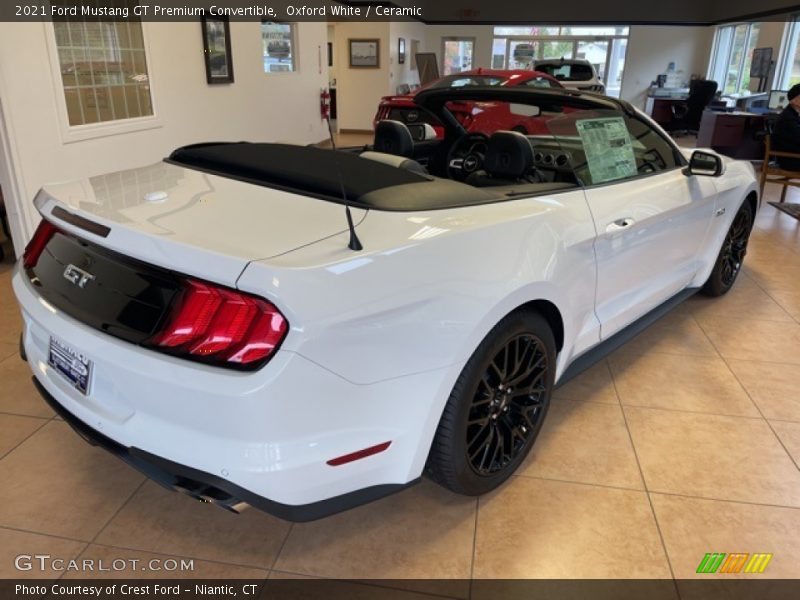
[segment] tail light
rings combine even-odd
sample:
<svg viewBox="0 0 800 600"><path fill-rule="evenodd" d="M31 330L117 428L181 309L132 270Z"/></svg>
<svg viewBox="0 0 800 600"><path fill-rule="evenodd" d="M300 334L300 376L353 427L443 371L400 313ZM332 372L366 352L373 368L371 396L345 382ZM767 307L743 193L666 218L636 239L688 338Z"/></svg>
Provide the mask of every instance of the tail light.
<svg viewBox="0 0 800 600"><path fill-rule="evenodd" d="M58 229L55 225L42 218L32 238L24 250L23 259L23 265L26 270L35 267L43 251Z"/></svg>
<svg viewBox="0 0 800 600"><path fill-rule="evenodd" d="M166 322L155 335L146 342L147 346L157 348L174 355L217 365L251 369L262 365L276 350L284 338L288 329L288 323L276 307L264 299L195 280L186 280L181 294Z"/></svg>

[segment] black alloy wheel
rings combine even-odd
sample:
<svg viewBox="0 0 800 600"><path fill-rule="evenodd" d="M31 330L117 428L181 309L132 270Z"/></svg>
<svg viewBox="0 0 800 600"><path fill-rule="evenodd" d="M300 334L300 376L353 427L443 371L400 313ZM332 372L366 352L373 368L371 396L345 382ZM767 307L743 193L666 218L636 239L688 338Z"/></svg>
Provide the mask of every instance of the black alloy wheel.
<svg viewBox="0 0 800 600"><path fill-rule="evenodd" d="M722 266L721 279L724 286L732 286L741 268L744 257L746 253L750 230L751 225L749 215L747 211L739 211L736 216L723 244L722 253Z"/></svg>
<svg viewBox="0 0 800 600"><path fill-rule="evenodd" d="M701 289L701 293L708 296L720 296L728 292L732 287L741 271L742 266L747 250L748 242L753 223L753 212L750 202L746 200L739 209L726 235L714 266L709 278Z"/></svg>
<svg viewBox="0 0 800 600"><path fill-rule="evenodd" d="M466 448L469 464L478 475L485 476L500 471L520 454L533 434L538 430L537 424L544 414L544 400L547 393L546 384L549 365L544 343L534 335L523 334L512 337L490 362L475 391L470 409L466 432Z"/></svg>
<svg viewBox="0 0 800 600"><path fill-rule="evenodd" d="M546 416L554 383L556 352L555 339L548 323L538 312L519 310L508 315L490 331L466 363L445 405L428 457L427 471L431 478L454 492L470 495L483 494L497 487L518 468L532 448Z"/></svg>

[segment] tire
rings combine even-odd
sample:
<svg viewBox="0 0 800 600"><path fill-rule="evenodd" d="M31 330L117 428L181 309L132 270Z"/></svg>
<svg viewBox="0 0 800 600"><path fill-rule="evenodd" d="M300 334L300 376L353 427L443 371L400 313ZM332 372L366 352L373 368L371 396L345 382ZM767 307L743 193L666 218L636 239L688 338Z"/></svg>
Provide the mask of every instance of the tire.
<svg viewBox="0 0 800 600"><path fill-rule="evenodd" d="M502 484L519 466L531 450L548 410L554 381L556 353L553 333L544 318L535 312L519 311L510 314L495 326L477 348L463 369L448 399L435 435L428 459L427 472L433 480L454 492L467 495L481 495Z"/></svg>
<svg viewBox="0 0 800 600"><path fill-rule="evenodd" d="M753 212L749 201L745 201L737 213L727 233L710 276L700 291L703 295L714 297L721 296L727 293L736 281L746 254L749 237L753 222Z"/></svg>
<svg viewBox="0 0 800 600"><path fill-rule="evenodd" d="M524 135L528 135L528 131L525 127L521 125L517 125L510 130L512 131L521 133Z"/></svg>

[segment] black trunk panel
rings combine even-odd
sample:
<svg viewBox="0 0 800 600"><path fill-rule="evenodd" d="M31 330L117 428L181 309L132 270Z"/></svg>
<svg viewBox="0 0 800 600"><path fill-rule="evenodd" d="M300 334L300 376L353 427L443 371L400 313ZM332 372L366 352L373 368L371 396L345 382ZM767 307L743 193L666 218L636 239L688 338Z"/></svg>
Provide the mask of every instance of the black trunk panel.
<svg viewBox="0 0 800 600"><path fill-rule="evenodd" d="M33 268L27 270L27 275L45 300L72 317L96 329L134 343L141 343L156 331L181 288L178 277L166 270L146 264L63 233L57 232L49 242ZM83 288L65 277L65 271L70 265L94 276Z"/></svg>

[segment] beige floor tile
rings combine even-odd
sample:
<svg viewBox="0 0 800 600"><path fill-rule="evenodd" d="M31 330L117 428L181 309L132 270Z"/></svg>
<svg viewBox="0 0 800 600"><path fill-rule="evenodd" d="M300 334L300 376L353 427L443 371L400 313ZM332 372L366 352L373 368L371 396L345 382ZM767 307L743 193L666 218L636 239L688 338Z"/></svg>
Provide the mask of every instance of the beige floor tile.
<svg viewBox="0 0 800 600"><path fill-rule="evenodd" d="M29 366L16 355L13 355L0 362L0 380L2 384L0 388L0 412L40 417L52 417L54 413L42 398L32 383L32 373Z"/></svg>
<svg viewBox="0 0 800 600"><path fill-rule="evenodd" d="M676 355L649 353L633 357L618 351L609 360L621 403L627 406L641 406L676 410L757 417L759 413L745 391L722 359L714 356L702 356L684 357Z"/></svg>
<svg viewBox="0 0 800 600"><path fill-rule="evenodd" d="M130 496L143 479L141 475L103 450L89 446L64 423L51 421L0 461L0 507L0 525L90 541Z"/></svg>
<svg viewBox="0 0 800 600"><path fill-rule="evenodd" d="M697 293L683 304L690 309L702 327L704 320L718 318L745 318L761 320L788 322L793 321L793 317L751 279L746 276L742 275L737 281L732 289L724 296L712 298Z"/></svg>
<svg viewBox="0 0 800 600"><path fill-rule="evenodd" d="M703 328L723 357L727 359L733 359L800 364L800 324L742 319L717 319L704 321Z"/></svg>
<svg viewBox="0 0 800 600"><path fill-rule="evenodd" d="M0 342L0 361L3 361L4 359L18 355L18 345L4 342Z"/></svg>
<svg viewBox="0 0 800 600"><path fill-rule="evenodd" d="M523 475L594 484L640 489L644 488L621 408L617 406L560 399L554 399L540 434L530 454L517 473Z"/></svg>
<svg viewBox="0 0 800 600"><path fill-rule="evenodd" d="M40 559L34 557L48 555L52 559L67 561L78 556L82 550L86 547L86 543L38 534L7 529L0 527L0 579L10 579L14 578L34 579L55 578L60 576L64 570L56 570L49 559ZM55 563L55 567L61 567L61 563Z"/></svg>
<svg viewBox="0 0 800 600"><path fill-rule="evenodd" d="M730 500L789 506L800 506L800 473L778 441L767 423L762 419L755 419L630 407L624 407L628 423L648 490L723 500Z"/></svg>
<svg viewBox="0 0 800 600"><path fill-rule="evenodd" d="M474 578L520 579L557 578L668 578L670 574L646 493L641 492L517 477L494 492L480 499L478 517Z"/></svg>
<svg viewBox="0 0 800 600"><path fill-rule="evenodd" d="M167 490L149 480L113 519L97 539L97 543L217 561L268 569L273 563L289 529L289 524L261 511L250 509L238 515L209 504L201 503L184 495Z"/></svg>
<svg viewBox="0 0 800 600"><path fill-rule="evenodd" d="M0 459L4 456L21 442L35 431L44 425L47 421L43 419L12 415L0 414Z"/></svg>
<svg viewBox="0 0 800 600"><path fill-rule="evenodd" d="M618 352L623 352L627 354L641 354L651 352L674 354L685 356L716 356L717 352L686 306L682 304L649 327L626 344Z"/></svg>
<svg viewBox="0 0 800 600"><path fill-rule="evenodd" d="M772 262L766 261L755 261L751 264L745 258L744 268L744 272L754 280L760 286L768 292L772 289L776 289L797 290L800 286L800 268L795 261L776 261Z"/></svg>
<svg viewBox="0 0 800 600"><path fill-rule="evenodd" d="M0 342L8 344L17 344L22 330L22 319L17 306L5 301L0 306Z"/></svg>
<svg viewBox="0 0 800 600"><path fill-rule="evenodd" d="M373 578L466 579L470 573L475 520L476 499L453 494L424 479L420 484L379 501L314 522L295 524L275 566L277 570L328 577L355 579ZM462 592L466 582L462 581L455 587Z"/></svg>
<svg viewBox="0 0 800 600"><path fill-rule="evenodd" d="M611 376L606 361L601 361L558 388L553 392L553 398L564 398L572 400L596 402L619 405Z"/></svg>
<svg viewBox="0 0 800 600"><path fill-rule="evenodd" d="M773 421L770 423L783 444L798 466L800 464L800 423L779 421Z"/></svg>
<svg viewBox="0 0 800 600"><path fill-rule="evenodd" d="M728 359L727 363L747 392L766 418L795 421L800 421L800 370L796 365L759 362L751 360L738 360Z"/></svg>
<svg viewBox="0 0 800 600"><path fill-rule="evenodd" d="M772 553L773 557L766 568L764 575L725 575L729 577L793 578L798 577L798 557L800 553L800 510L796 509L716 501L655 494L650 495L676 579L687 579L709 576L695 573L697 568L706 553L712 552L737 553Z"/></svg>
<svg viewBox="0 0 800 600"><path fill-rule="evenodd" d="M770 287L769 294L774 300L778 304L789 314L796 320L800 322L800 289L785 289L777 287Z"/></svg>
<svg viewBox="0 0 800 600"><path fill-rule="evenodd" d="M80 556L80 562L91 561L92 569L82 570L72 570L64 574L64 580L89 578L96 579L232 579L252 580L257 584L263 584L268 574L267 570L164 554L158 554L93 544L88 546ZM161 597L171 597L163 593Z"/></svg>

